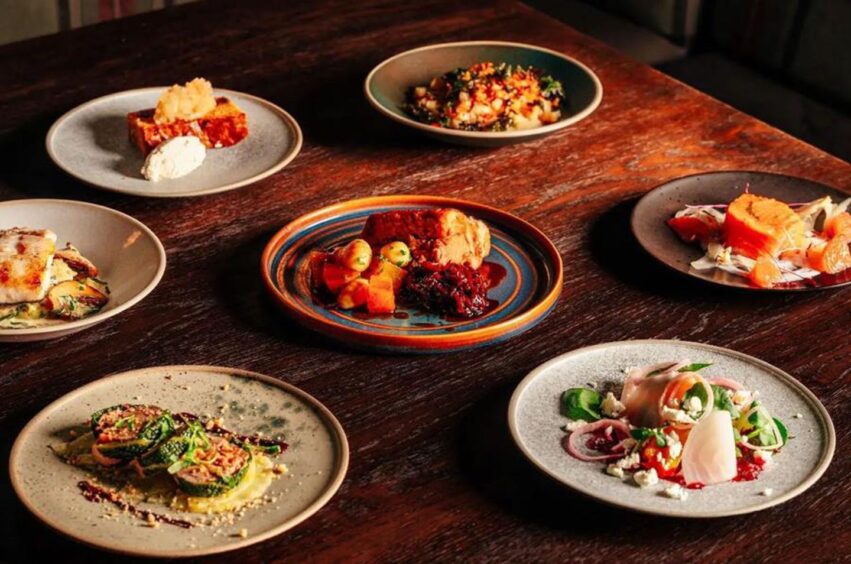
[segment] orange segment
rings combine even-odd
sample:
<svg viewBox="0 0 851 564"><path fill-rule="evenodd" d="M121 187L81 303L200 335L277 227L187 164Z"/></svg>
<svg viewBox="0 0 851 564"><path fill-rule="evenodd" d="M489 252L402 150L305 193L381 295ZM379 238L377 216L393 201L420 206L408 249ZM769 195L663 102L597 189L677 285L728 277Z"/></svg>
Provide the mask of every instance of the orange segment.
<svg viewBox="0 0 851 564"><path fill-rule="evenodd" d="M851 239L851 215L847 211L842 213L838 214L825 223L824 234L827 239L832 239L838 237L843 237Z"/></svg>
<svg viewBox="0 0 851 564"><path fill-rule="evenodd" d="M851 267L851 251L849 251L849 241L843 237L835 237L826 244L818 246L814 245L809 248L807 252L807 257L810 267L823 273L836 274L841 272Z"/></svg>
<svg viewBox="0 0 851 564"><path fill-rule="evenodd" d="M782 274L774 259L769 256L763 255L757 260L755 265L747 277L757 286L765 288L769 288L773 286L782 279Z"/></svg>
<svg viewBox="0 0 851 564"><path fill-rule="evenodd" d="M724 227L725 242L736 252L751 258L757 259L764 254L775 256L782 250L803 246L805 227L799 216L786 203L753 194L742 194L728 206Z"/></svg>
<svg viewBox="0 0 851 564"><path fill-rule="evenodd" d="M669 219L667 223L684 242L691 243L698 241L705 244L713 238L718 231L719 227L716 221L712 218L700 219L693 217L683 216L685 217L676 217Z"/></svg>

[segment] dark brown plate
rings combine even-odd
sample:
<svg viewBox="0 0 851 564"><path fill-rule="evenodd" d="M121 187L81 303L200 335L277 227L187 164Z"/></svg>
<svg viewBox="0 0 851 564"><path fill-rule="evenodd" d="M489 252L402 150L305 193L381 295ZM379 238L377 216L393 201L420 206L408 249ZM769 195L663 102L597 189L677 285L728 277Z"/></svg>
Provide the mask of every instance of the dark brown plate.
<svg viewBox="0 0 851 564"><path fill-rule="evenodd" d="M773 288L760 288L751 284L747 279L716 269L696 272L689 264L703 255L699 245L689 245L680 240L665 222L686 205L713 204L727 204L742 193L747 185L752 193L770 197L789 203L811 201L828 195L836 202L844 200L848 195L827 185L797 177L760 172L731 171L699 174L681 178L665 183L646 194L638 203L632 213L631 228L639 243L648 253L667 266L677 271L702 280L730 287L764 291L808 291L840 287L851 283L851 268L837 275L823 274L809 281L789 284Z"/></svg>

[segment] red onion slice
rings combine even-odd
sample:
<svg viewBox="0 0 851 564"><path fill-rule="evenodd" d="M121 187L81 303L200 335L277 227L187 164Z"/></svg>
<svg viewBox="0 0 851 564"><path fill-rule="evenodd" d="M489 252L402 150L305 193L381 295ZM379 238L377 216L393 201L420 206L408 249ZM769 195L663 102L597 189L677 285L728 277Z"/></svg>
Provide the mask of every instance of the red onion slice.
<svg viewBox="0 0 851 564"><path fill-rule="evenodd" d="M709 379L709 383L734 391L738 391L744 389L743 385L731 379L723 377L716 377Z"/></svg>
<svg viewBox="0 0 851 564"><path fill-rule="evenodd" d="M583 426L573 431L570 435L565 437L562 441L562 446L569 454L582 461L602 461L618 459L623 457L623 453L616 453L605 455L592 456L584 454L579 448L579 441L581 437L593 433L599 429L611 426L614 431L619 431L625 438L630 436L629 426L622 421L614 419L602 419Z"/></svg>

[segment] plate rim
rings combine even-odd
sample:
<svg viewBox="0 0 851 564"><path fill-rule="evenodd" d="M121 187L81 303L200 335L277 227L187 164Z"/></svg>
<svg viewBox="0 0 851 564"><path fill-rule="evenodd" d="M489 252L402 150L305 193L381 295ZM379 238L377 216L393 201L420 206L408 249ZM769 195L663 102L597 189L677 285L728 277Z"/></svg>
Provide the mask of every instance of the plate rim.
<svg viewBox="0 0 851 564"><path fill-rule="evenodd" d="M707 519L754 513L786 502L802 494L816 483L823 475L832 461L835 451L837 439L833 422L827 410L817 396L802 383L785 371L756 357L731 349L710 344L672 339L637 339L607 342L581 347L568 351L548 360L534 368L520 381L512 394L507 411L507 421L512 439L524 458L544 474L568 489L596 502L621 509L639 513L690 519ZM797 391L808 401L818 414L825 429L826 445L814 470L800 483L784 495L768 498L760 503L734 510L719 510L701 514L674 514L659 510L631 506L599 498L592 490L569 483L539 462L523 444L517 426L517 411L521 396L526 389L539 375L567 358L593 350L628 345L648 345L652 346L657 344L681 346L685 345L731 356L755 365L769 373Z"/></svg>
<svg viewBox="0 0 851 564"><path fill-rule="evenodd" d="M112 98L149 91L161 92L170 86L149 86L114 92L97 97L74 107L62 114L50 127L45 138L45 148L52 162L65 173L87 185L108 191L139 197L166 198L179 198L198 197L225 192L249 185L271 176L285 167L297 157L303 147L303 133L300 126L293 116L281 107L267 100L251 94L223 88L214 88L214 92L248 99L265 107L275 113L293 132L293 146L277 164L251 177L207 190L196 189L180 192L163 192L145 193L96 182L82 176L62 163L53 150L54 139L60 127L77 112Z"/></svg>
<svg viewBox="0 0 851 564"><path fill-rule="evenodd" d="M112 373L72 390L56 399L39 411L19 432L10 452L8 467L10 481L17 498L36 519L55 532L82 544L112 553L159 558L176 558L195 557L229 552L262 542L292 529L311 517L326 505L339 490L347 474L350 458L350 449L345 431L336 416L321 402L307 392L288 382L260 373L249 370L212 365L159 365ZM238 376L272 385L300 398L319 411L329 428L336 434L338 459L333 478L318 497L305 509L288 520L261 534L238 540L231 543L204 548L171 551L154 548L142 552L104 545L84 536L76 534L37 511L23 494L23 489L14 472L15 462L23 446L23 439L55 409L58 404L77 399L90 389L118 379L144 377L143 373L147 371L176 371L181 370L198 370Z"/></svg>
<svg viewBox="0 0 851 564"><path fill-rule="evenodd" d="M65 334L69 331L81 330L100 323L129 309L147 297L159 284L165 272L167 263L167 254L162 243L155 233L143 223L128 214L106 206L83 201L47 198L36 198L32 199L19 199L0 202L0 208L26 204L53 204L78 206L84 208L94 208L122 218L141 230L153 241L158 257L158 265L156 273L149 283L137 294L115 308L105 311L100 311L89 317L80 320L54 325L42 327L15 329L0 329L0 343L8 338L13 339L18 336L47 335L53 333L60 333Z"/></svg>
<svg viewBox="0 0 851 564"><path fill-rule="evenodd" d="M368 73L363 86L365 96L370 105L381 114L399 123L432 135L444 135L455 138L480 141L493 140L517 140L549 134L581 121L597 110L603 99L603 85L596 73L586 64L573 57L552 49L526 43L494 40L477 40L469 41L445 42L425 45L398 53L381 61ZM482 46L488 45L521 48L546 53L570 62L584 71L595 85L595 94L590 104L578 113L552 124L530 129L496 132L469 131L446 128L438 128L421 123L406 116L401 116L384 107L371 93L370 85L374 77L383 67L397 59L418 52L447 47Z"/></svg>
<svg viewBox="0 0 851 564"><path fill-rule="evenodd" d="M268 292L285 312L307 327L349 344L375 349L387 349L399 352L444 352L489 344L529 328L546 316L556 304L562 292L564 284L563 260L555 244L541 230L516 215L488 205L452 197L421 195L390 195L360 198L339 202L313 210L292 220L274 234L264 248L260 262L261 273ZM288 295L280 291L272 278L269 266L276 251L285 240L298 230L349 211L389 205L421 205L458 207L472 211L480 210L492 215L502 217L519 226L539 245L554 269L554 279L551 288L527 310L517 315L488 326L455 333L423 335L384 335L344 326L333 325L326 321L314 319L288 303Z"/></svg>
<svg viewBox="0 0 851 564"><path fill-rule="evenodd" d="M851 284L851 280L837 284L827 286L777 287L764 288L748 285L733 285L697 276L689 271L685 271L659 258L653 253L648 250L640 234L642 231L637 227L639 207L656 191L667 187L672 183L700 176L736 174L752 174L801 180L826 187L841 193L846 193L841 189L831 186L821 181L789 174L756 170L737 169L733 170L714 170L675 177L655 186L641 196L635 204L630 215L630 230L633 236L645 254L653 258L656 262L677 273L688 278L734 291L777 293L794 293L828 291L838 289ZM681 243L691 248L698 249L685 244ZM851 198L851 193L846 195Z"/></svg>

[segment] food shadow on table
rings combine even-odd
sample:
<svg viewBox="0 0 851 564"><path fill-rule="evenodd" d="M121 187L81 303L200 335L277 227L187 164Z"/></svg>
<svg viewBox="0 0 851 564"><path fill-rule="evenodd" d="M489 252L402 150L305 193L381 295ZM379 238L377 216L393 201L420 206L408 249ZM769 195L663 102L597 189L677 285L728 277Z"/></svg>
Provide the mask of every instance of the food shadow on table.
<svg viewBox="0 0 851 564"><path fill-rule="evenodd" d="M350 152L373 153L376 149L415 150L431 151L450 148L450 146L406 128L382 116L368 104L362 86L369 69L354 73L348 69L336 74L329 73L335 80L320 80L305 88L299 98L287 106L299 121L308 140L323 146L339 147ZM453 152L457 159L467 158L470 149L461 150L456 148ZM278 103L273 96L272 100Z"/></svg>
<svg viewBox="0 0 851 564"><path fill-rule="evenodd" d="M217 282L215 290L219 297L219 301L228 309L231 318L235 318L251 329L300 347L314 349L344 349L350 353L359 353L357 349L351 348L322 334L304 328L284 313L269 295L258 270L264 247L278 229L274 229L262 233L233 248L229 255L218 263L224 266L214 275Z"/></svg>
<svg viewBox="0 0 851 564"><path fill-rule="evenodd" d="M512 439L506 420L509 402L517 382L513 380L493 390L477 402L459 426L457 445L460 470L464 478L483 496L506 512L512 514L521 522L582 536L602 544L611 543L613 538L628 539L645 546L658 546L670 541L674 525L679 541L694 540L711 535L720 539L726 534L733 534L747 522L770 522L781 509L775 508L764 511L758 518L753 515L711 520L714 528L707 528L707 519L684 519L632 512L606 505L574 492L545 475L524 458ZM554 444L552 448L561 449L561 444Z"/></svg>
<svg viewBox="0 0 851 564"><path fill-rule="evenodd" d="M75 542L51 530L36 519L19 500L13 490L9 479L0 479L0 505L3 509L0 513L0 559L4 562L45 562L49 561L76 562L132 562L140 560L118 555L111 555ZM19 432L36 413L37 410L20 414L10 420L6 420L0 429L0 456L3 462L3 468L8 470L8 462L12 446Z"/></svg>
<svg viewBox="0 0 851 564"><path fill-rule="evenodd" d="M76 181L54 165L45 148L45 139L48 131L59 115L51 114L33 121L0 137L0 199L43 198L58 198L91 201L98 201L98 191Z"/></svg>

